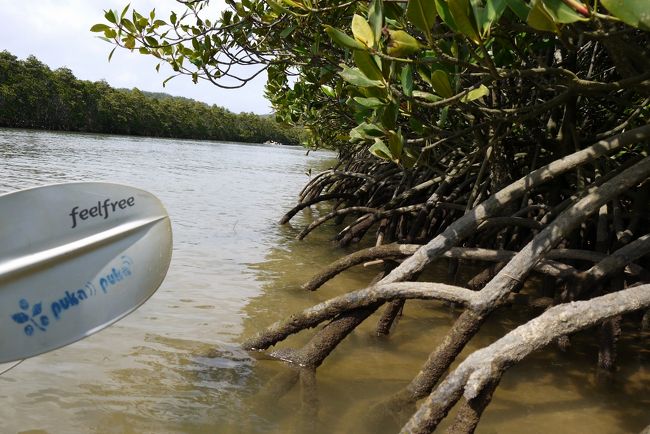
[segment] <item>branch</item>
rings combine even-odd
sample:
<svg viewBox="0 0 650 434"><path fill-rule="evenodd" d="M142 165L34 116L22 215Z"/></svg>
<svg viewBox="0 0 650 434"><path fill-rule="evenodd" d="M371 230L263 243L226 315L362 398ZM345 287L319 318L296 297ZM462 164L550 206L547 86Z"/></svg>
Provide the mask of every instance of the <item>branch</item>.
<svg viewBox="0 0 650 434"><path fill-rule="evenodd" d="M400 283L380 284L339 296L314 306L291 316L286 321L278 321L256 336L245 341L242 345L247 350L263 350L283 340L290 335L305 329L314 327L322 322L335 317L345 312L360 308L367 307L376 303L390 301L396 299L412 299L441 300L463 304L467 304L478 294L474 291L460 287L438 283L420 282L398 282Z"/></svg>
<svg viewBox="0 0 650 434"><path fill-rule="evenodd" d="M593 326L609 318L650 307L650 284L645 284L585 301L576 302L555 306L536 318L517 328L492 344L471 354L434 390L402 429L401 433L430 433L448 410L463 394L468 400L477 396L488 382L495 378L499 378L506 369L520 361L532 352L545 346L560 336L574 333Z"/></svg>

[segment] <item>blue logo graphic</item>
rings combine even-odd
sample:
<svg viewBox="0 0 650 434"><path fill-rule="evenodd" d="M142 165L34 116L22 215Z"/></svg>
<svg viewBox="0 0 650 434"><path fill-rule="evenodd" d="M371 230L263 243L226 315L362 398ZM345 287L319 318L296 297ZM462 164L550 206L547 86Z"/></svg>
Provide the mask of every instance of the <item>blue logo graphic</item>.
<svg viewBox="0 0 650 434"><path fill-rule="evenodd" d="M133 266L134 262L129 256L123 255L118 263L114 264L108 273L101 274L97 280L98 289L93 282L87 281L82 288L65 290L62 294L49 304L51 317L54 322L61 320L65 312L80 305L90 298L106 294L110 295L111 289L115 286L119 286L122 281L131 277L133 273ZM39 302L30 307L29 302L24 298L19 301L19 307L21 311L10 316L14 322L24 326L23 331L28 336L32 336L37 329L45 333L50 323L50 317L43 312L43 303Z"/></svg>
<svg viewBox="0 0 650 434"><path fill-rule="evenodd" d="M42 303L40 302L33 305L31 311L31 315L28 315L30 308L29 302L25 299L21 299L19 302L20 311L12 315L12 319L19 324L32 323L24 325L24 331L27 336L32 336L36 328L44 332L49 324L49 319L47 315L42 314Z"/></svg>

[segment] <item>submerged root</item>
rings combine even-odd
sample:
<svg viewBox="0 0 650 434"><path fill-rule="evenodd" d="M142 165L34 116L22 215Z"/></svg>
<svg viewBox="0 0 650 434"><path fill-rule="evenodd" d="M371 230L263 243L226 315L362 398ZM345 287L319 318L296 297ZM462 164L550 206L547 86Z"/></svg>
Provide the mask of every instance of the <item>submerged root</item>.
<svg viewBox="0 0 650 434"><path fill-rule="evenodd" d="M381 261L386 268L383 277L367 287L340 295L274 323L242 344L248 349L264 350L301 331L324 324L303 348L282 353L283 359L315 371L346 336L384 304L388 304L377 326L377 335L387 335L408 299L438 300L463 307L463 311L408 385L370 410L374 423L388 419L403 421L413 413L403 432L431 432L461 398L465 397L448 433L473 432L506 369L541 347L583 329L599 326L599 366L610 372L616 367L616 348L623 314L650 308L650 285L638 283L650 280L644 259L650 252L650 235L640 235L638 213L649 208L637 202L647 196L645 184L650 177L650 157L629 158L603 175L587 177L585 165L627 145L649 139L650 124L610 138L546 164L490 195L492 184L484 175L485 164L475 164L482 152L469 156L450 155L446 158L457 165L444 176L432 169L398 176L383 164L369 166L370 176L357 176L357 167L347 167L345 176L332 173L316 177L300 197L303 204L330 194L352 194L342 206L316 220L301 233L301 237L326 222L353 214L358 218L338 233L341 244L357 241L376 228L380 245L355 252L333 262L302 287L312 292L348 268L372 261ZM505 304L533 306L536 310L528 313L532 319L485 348L472 353L444 378L447 371L493 311ZM441 258L492 265L475 275L466 286L414 281L430 263ZM547 185L578 169L585 188L578 191L560 192ZM549 282L550 292L535 293L524 285L532 272L542 273ZM424 404L413 414L416 401L425 398ZM617 239L612 241L607 229L613 226ZM376 174L391 173L386 179Z"/></svg>

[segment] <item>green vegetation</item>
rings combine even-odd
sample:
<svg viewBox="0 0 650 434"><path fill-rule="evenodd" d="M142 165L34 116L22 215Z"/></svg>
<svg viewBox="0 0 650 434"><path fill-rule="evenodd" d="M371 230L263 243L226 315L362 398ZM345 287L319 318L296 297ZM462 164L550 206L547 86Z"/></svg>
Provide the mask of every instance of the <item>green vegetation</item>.
<svg viewBox="0 0 650 434"><path fill-rule="evenodd" d="M217 106L210 106L190 99L163 94L112 88L105 81L94 82L78 80L68 68L61 68L53 71L33 56L21 61L8 52L0 52L0 126L132 135L232 141L259 143L270 141L291 145L299 145L301 140L301 129L282 126L271 117L245 113L236 114Z"/></svg>
<svg viewBox="0 0 650 434"><path fill-rule="evenodd" d="M221 87L239 65L255 65L268 72L267 94L280 120L308 127L312 146L338 149L341 165L314 178L300 195L300 203L282 219L284 223L303 208L325 201L333 203L333 211L318 218L298 235L302 239L322 223L345 223L336 239L343 247L369 237L378 247L362 250L334 263L305 286L312 290L346 268L369 261L386 261L378 284L329 301L277 323L243 344L249 349L265 349L298 332L324 324L303 348L275 353L304 367L288 373L268 388L284 393L299 381L304 388L303 415L313 422L318 400L307 396L314 371L347 335L382 306L387 305L377 324L377 334L387 335L407 299L437 299L463 306L462 314L410 383L369 413L381 426L396 422L407 432L432 432L457 402L459 407L449 432L473 432L504 372L534 350L555 341L568 350L572 333L586 329L599 347L598 368L612 375L616 365L616 347L624 319L650 325L650 314L637 313L650 307L649 286L628 287L649 281L650 234L646 234L650 218L650 124L650 5L647 1L591 0L390 0L348 1L320 0L227 0L229 8L215 17L206 1L180 1L182 10L165 17L129 10L105 12L107 22L91 28L115 45L155 57L195 81L206 79ZM522 308L532 321L486 348L473 354L447 375L449 368L491 313L505 305ZM432 282L412 283L432 261L442 258L450 260L450 286ZM460 283L456 270L460 260L486 264L472 279ZM523 286L532 272L540 274L543 284ZM238 77L243 86L251 76ZM414 405L426 397L417 412Z"/></svg>

